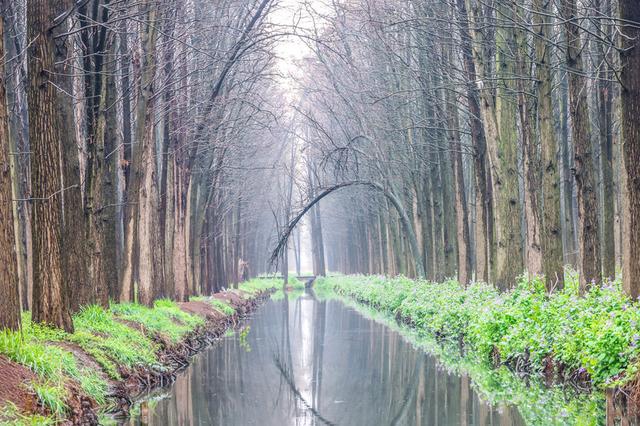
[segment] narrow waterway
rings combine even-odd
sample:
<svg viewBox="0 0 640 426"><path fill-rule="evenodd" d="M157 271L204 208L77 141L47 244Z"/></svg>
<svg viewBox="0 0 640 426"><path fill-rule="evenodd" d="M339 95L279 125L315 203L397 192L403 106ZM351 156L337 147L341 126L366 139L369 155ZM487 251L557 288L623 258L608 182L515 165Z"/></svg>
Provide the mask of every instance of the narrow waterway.
<svg viewBox="0 0 640 426"><path fill-rule="evenodd" d="M516 408L511 406L491 406L481 400L474 391L469 378L449 373L435 358L412 346L399 333L363 316L338 300L319 301L309 293L295 298L290 296L269 302L257 311L244 330L228 336L195 358L191 366L181 374L172 387L142 403L130 424L167 425L351 425L514 425L525 424Z"/></svg>

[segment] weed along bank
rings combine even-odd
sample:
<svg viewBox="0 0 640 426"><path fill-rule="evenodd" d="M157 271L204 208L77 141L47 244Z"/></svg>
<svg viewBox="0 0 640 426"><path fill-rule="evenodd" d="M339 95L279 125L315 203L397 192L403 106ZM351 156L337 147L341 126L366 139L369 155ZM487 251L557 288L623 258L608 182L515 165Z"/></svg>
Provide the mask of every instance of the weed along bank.
<svg viewBox="0 0 640 426"><path fill-rule="evenodd" d="M138 398L156 389L171 385L180 371L188 366L191 358L229 330L233 330L267 298L270 292L281 286L281 281L262 279L243 283L239 289L217 293L210 297L194 297L190 302L178 303L163 299L157 300L152 307L132 303L111 305L108 309L97 306L86 307L73 317L74 329L72 333L32 323L27 312L23 315L23 329L15 332L5 331L0 336L0 361L3 373L7 373L10 380L2 380L0 421L12 424L98 424L127 416Z"/></svg>

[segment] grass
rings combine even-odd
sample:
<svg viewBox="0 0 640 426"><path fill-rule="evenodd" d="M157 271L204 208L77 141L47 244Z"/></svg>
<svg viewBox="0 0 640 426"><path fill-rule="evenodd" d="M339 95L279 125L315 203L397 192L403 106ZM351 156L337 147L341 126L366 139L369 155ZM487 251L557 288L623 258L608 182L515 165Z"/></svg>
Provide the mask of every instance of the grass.
<svg viewBox="0 0 640 426"><path fill-rule="evenodd" d="M204 324L204 320L200 317L183 312L175 302L165 299L155 301L153 309L142 305L130 303L122 304L115 304L111 306L111 311L120 318L125 320L137 322L144 325L145 329L153 332L157 334L166 336L170 339L172 343L177 343L187 334Z"/></svg>
<svg viewBox="0 0 640 426"><path fill-rule="evenodd" d="M256 278L239 284L239 289L244 292L253 295L255 295L262 292L274 290L282 287L282 280L277 278Z"/></svg>
<svg viewBox="0 0 640 426"><path fill-rule="evenodd" d="M305 288L305 283L301 281L296 277L294 276L290 276L288 282L288 287L290 287L295 290L304 290Z"/></svg>
<svg viewBox="0 0 640 426"><path fill-rule="evenodd" d="M20 412L20 410L12 403L8 403L1 407L0 408L0 424L4 425L5 424L15 426L51 426L57 424L57 420L53 416L30 415L26 415Z"/></svg>
<svg viewBox="0 0 640 426"><path fill-rule="evenodd" d="M65 401L67 397L67 391L62 383L42 382L31 382L30 387L42 404L50 409L53 415L57 418L63 418L66 411L66 405Z"/></svg>
<svg viewBox="0 0 640 426"><path fill-rule="evenodd" d="M213 297L196 296L191 298L191 300L196 301L200 301L208 303L212 305L214 309L222 313L226 316L231 316L235 314L236 310L230 305L224 301Z"/></svg>
<svg viewBox="0 0 640 426"><path fill-rule="evenodd" d="M108 404L108 389L107 378L120 381L122 369L133 370L139 368L162 369L157 357L161 346L158 340L174 345L205 324L204 318L184 312L175 302L163 299L155 302L153 308L134 303L111 304L108 309L98 306L87 306L73 316L75 333L67 333L61 330L32 323L29 312L23 313L21 332L0 331L0 353L11 360L28 368L36 374L37 379L28 384L29 388L52 413L51 419L19 413L15 406L7 405L0 407L0 423L11 418L11 424L25 425L30 424L54 424L64 418L68 408L66 404L69 380L77 382L85 394L91 397L101 406ZM266 279L254 279L240 285L243 297L253 297L259 293L281 287L281 280L270 278ZM64 344L78 345L100 365L102 372L79 364L71 351L64 348ZM213 298L207 298L214 308L227 315L234 315L235 309L223 301ZM133 326L130 322L137 323L140 327Z"/></svg>
<svg viewBox="0 0 640 426"><path fill-rule="evenodd" d="M230 316L235 314L235 309L231 306L225 302L219 299L212 298L210 301L214 308L220 312L227 316Z"/></svg>
<svg viewBox="0 0 640 426"><path fill-rule="evenodd" d="M640 303L631 300L623 294L619 280L592 289L583 297L578 297L578 284L575 275L569 275L564 290L548 295L540 279L521 279L513 290L502 294L486 284L474 284L465 289L456 282L434 283L412 280L402 277L390 278L371 276L344 276L320 279L316 287L329 287L341 294L394 316L403 318L421 332L452 342L464 341L466 349L477 359L487 361L496 353L503 362L526 360L532 372L540 372L549 360L560 363L569 371L587 374L595 387L602 388L623 384L636 376L638 372L637 362L640 358Z"/></svg>
<svg viewBox="0 0 640 426"><path fill-rule="evenodd" d="M85 394L91 397L102 407L107 403L108 386L105 375L115 380L121 379L120 368L134 369L139 367L160 368L156 357L160 347L153 335L165 337L172 343L177 343L186 335L204 324L204 318L181 311L177 304L168 300L157 300L152 308L136 304L113 304L107 309L97 306L87 306L73 317L75 332L71 333L37 324L32 323L28 312L23 315L23 328L20 332L0 331L0 353L16 363L26 366L37 375L37 379L27 385L43 405L49 408L55 421L63 419L67 411L67 382L72 380L78 383ZM72 352L56 344L65 342L78 345L100 365L105 374L79 364ZM9 415L4 411L15 412L10 406L0 414L4 418L15 419L16 424L28 424L32 421L40 421L36 417ZM123 321L131 321L141 324L144 332L128 325Z"/></svg>
<svg viewBox="0 0 640 426"><path fill-rule="evenodd" d="M156 353L159 347L151 337L117 320L113 312L98 306L90 306L83 309L79 314L74 317L75 332L67 337L67 340L77 344L95 359L109 376L116 380L120 380L119 365L131 369L141 366L153 366L156 362ZM112 309L118 309L112 305ZM146 328L147 324L142 323Z"/></svg>

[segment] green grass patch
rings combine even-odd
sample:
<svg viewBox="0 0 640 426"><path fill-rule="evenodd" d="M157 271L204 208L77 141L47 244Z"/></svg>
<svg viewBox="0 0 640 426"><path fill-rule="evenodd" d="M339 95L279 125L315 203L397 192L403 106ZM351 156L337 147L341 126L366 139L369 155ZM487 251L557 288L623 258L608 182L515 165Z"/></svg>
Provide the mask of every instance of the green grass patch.
<svg viewBox="0 0 640 426"><path fill-rule="evenodd" d="M578 283L575 275L568 275L564 290L549 295L545 291L544 282L539 279L520 279L513 290L502 294L487 284L473 284L464 290L457 282L434 283L410 280L404 277L389 278L374 276L345 276L318 279L317 288L330 288L341 294L393 315L406 318L417 330L455 342L462 338L466 347L477 359L488 360L496 349L503 361L525 358L529 360L534 371L542 371L547 356L562 363L570 370L587 372L595 386L600 388L622 384L637 374L637 362L640 357L640 303L630 300L622 291L619 280L592 289L583 297L578 297Z"/></svg>
<svg viewBox="0 0 640 426"><path fill-rule="evenodd" d="M0 407L0 425L25 426L48 426L57 424L58 422L54 417L50 416L47 417L39 415L26 415L20 412L20 411L12 402Z"/></svg>
<svg viewBox="0 0 640 426"><path fill-rule="evenodd" d="M247 293L256 294L261 292L268 291L282 287L282 280L277 278L256 278L239 284L239 289Z"/></svg>
<svg viewBox="0 0 640 426"><path fill-rule="evenodd" d="M213 297L195 296L190 299L194 301L199 301L211 304L213 308L227 316L234 315L236 311L233 307L224 301Z"/></svg>
<svg viewBox="0 0 640 426"><path fill-rule="evenodd" d="M111 305L111 311L119 318L140 323L145 329L155 333L167 336L173 343L177 343L187 334L193 331L200 326L204 325L204 319L198 316L189 314L181 310L175 302L165 299L155 301L153 309L143 305L131 303L115 304Z"/></svg>
<svg viewBox="0 0 640 426"><path fill-rule="evenodd" d="M78 382L85 393L92 397L100 404L106 401L107 384L98 372L79 366L73 354L66 350L51 343L70 336L63 332L27 322L23 324L23 329L20 333L6 330L0 332L0 353L15 362L29 368L38 376L38 380L29 385L43 405L47 406L59 418L63 417L65 410L66 389L64 385L69 378Z"/></svg>
<svg viewBox="0 0 640 426"><path fill-rule="evenodd" d="M210 298L212 299L208 302L217 310L221 312L226 316L230 316L235 314L235 309L224 301L214 298Z"/></svg>
<svg viewBox="0 0 640 426"><path fill-rule="evenodd" d="M138 366L150 366L156 363L156 353L158 347L149 336L118 321L112 312L98 306L90 306L85 308L74 317L75 333L68 336L67 340L77 344L93 357L98 362L108 375L114 379L119 379L118 364L130 368Z"/></svg>
<svg viewBox="0 0 640 426"><path fill-rule="evenodd" d="M56 418L63 418L66 411L66 405L65 401L67 397L67 391L62 383L42 382L32 382L30 387L33 391L41 403L46 407L48 407Z"/></svg>
<svg viewBox="0 0 640 426"><path fill-rule="evenodd" d="M141 367L161 369L156 357L160 346L153 340L156 335L167 339L172 343L176 343L205 323L204 317L183 312L175 302L163 299L155 302L153 308L134 303L112 304L108 309L98 306L87 306L73 317L75 332L71 333L33 323L28 312L22 314L22 330L18 332L0 331L0 353L16 363L26 366L36 374L39 379L27 384L42 403L54 413L51 421L58 421L65 417L66 406L66 385L68 380L75 380L86 394L103 406L107 404L107 384L104 374L113 379L120 380L120 367L132 369ZM8 406L0 409L0 419L11 419L12 424L46 424L51 420L16 412L15 407ZM103 371L95 371L78 363L73 353L62 346L63 342L78 345L98 363ZM275 287L280 281L273 279L257 280L242 284L243 291L252 295ZM236 311L222 300L210 299L211 304L226 315L233 315ZM142 331L127 322L141 323Z"/></svg>
<svg viewBox="0 0 640 426"><path fill-rule="evenodd" d="M0 353L17 363L26 366L38 376L38 380L28 384L40 401L54 413L56 419L64 418L66 407L66 382L71 379L76 381L85 393L102 405L107 403L107 384L102 373L78 364L73 354L55 343L65 342L76 344L94 358L108 376L116 380L120 379L119 366L133 369L140 366L159 368L156 356L159 347L150 336L122 322L121 319L142 324L146 332L164 335L172 342L177 342L187 334L204 324L204 319L181 311L176 303L166 300L158 300L152 308L135 304L113 304L108 310L98 306L88 306L73 317L75 332L70 334L60 330L32 323L28 313L23 314L23 328L20 332L0 331ZM14 415L10 417L27 423L29 418Z"/></svg>
<svg viewBox="0 0 640 426"><path fill-rule="evenodd" d="M305 288L305 282L301 281L296 277L294 276L290 276L288 282L288 286L296 290L304 290Z"/></svg>

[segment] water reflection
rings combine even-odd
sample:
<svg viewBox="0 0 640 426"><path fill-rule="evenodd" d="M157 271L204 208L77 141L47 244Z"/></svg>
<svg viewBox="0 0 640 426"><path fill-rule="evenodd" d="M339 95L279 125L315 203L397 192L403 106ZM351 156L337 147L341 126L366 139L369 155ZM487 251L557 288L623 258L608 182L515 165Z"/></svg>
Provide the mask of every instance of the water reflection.
<svg viewBox="0 0 640 426"><path fill-rule="evenodd" d="M478 398L468 377L450 374L430 356L408 344L397 332L364 317L336 300L318 301L310 293L294 299L288 297L270 302L259 310L251 321L248 334L243 338L237 335L225 337L222 342L196 357L191 367L182 374L164 398L146 402L130 424L143 425L364 425L519 425L525 423L513 406L489 406Z"/></svg>

